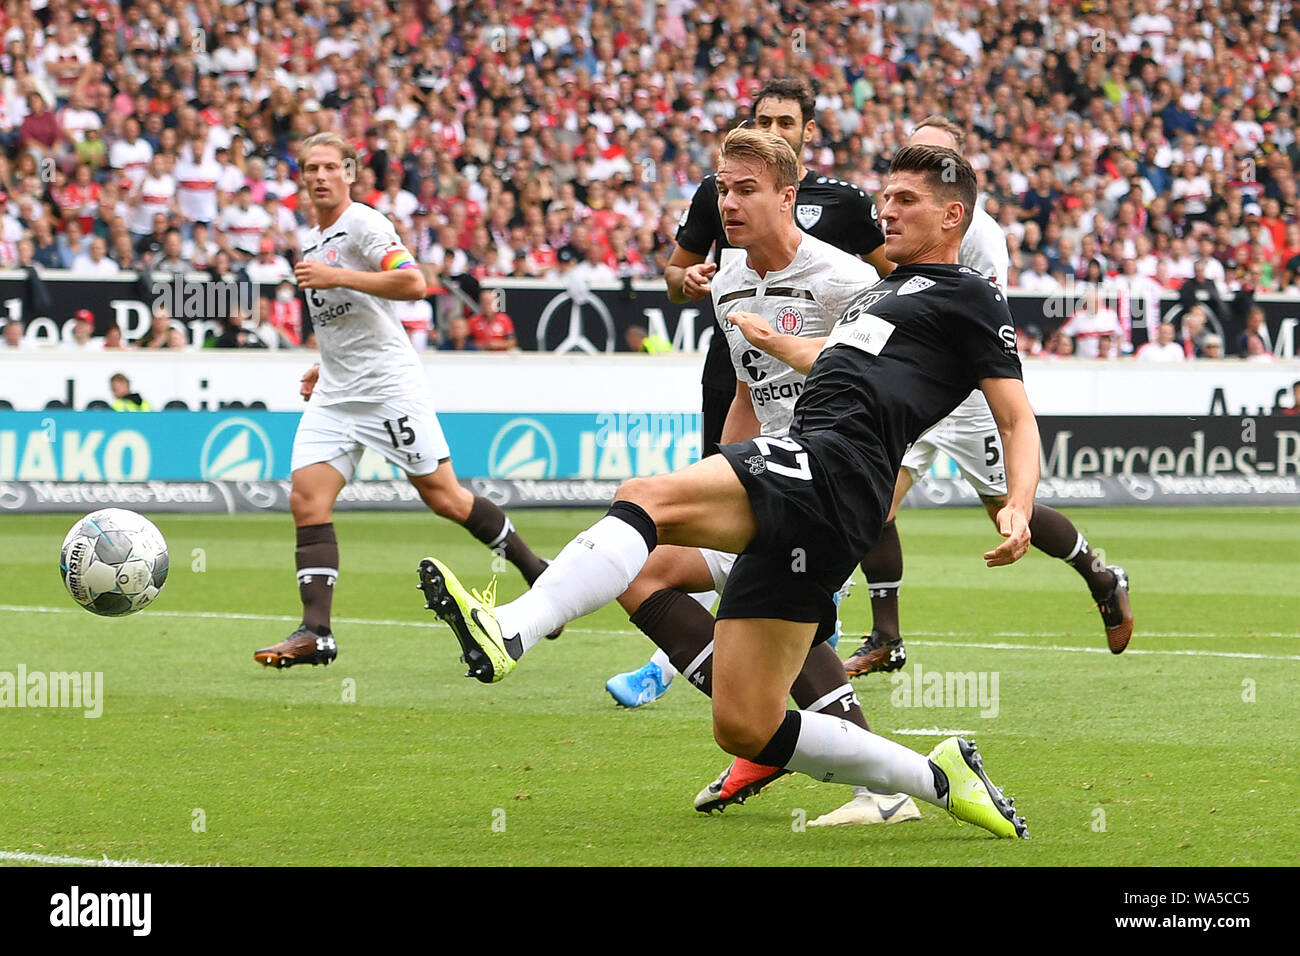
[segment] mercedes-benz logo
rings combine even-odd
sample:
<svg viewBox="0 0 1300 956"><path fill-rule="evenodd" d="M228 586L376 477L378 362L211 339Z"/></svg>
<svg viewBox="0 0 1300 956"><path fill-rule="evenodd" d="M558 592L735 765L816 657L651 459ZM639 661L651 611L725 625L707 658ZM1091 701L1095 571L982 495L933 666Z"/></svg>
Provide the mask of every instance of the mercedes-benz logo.
<svg viewBox="0 0 1300 956"><path fill-rule="evenodd" d="M476 478L471 480L471 484L476 494L488 499L499 507L503 507L511 503L510 489L503 483L488 479Z"/></svg>
<svg viewBox="0 0 1300 956"><path fill-rule="evenodd" d="M918 486L926 499L935 504L942 505L948 503L952 497L952 484L950 480L941 481L927 476L921 480Z"/></svg>
<svg viewBox="0 0 1300 956"><path fill-rule="evenodd" d="M25 505L27 498L27 491L22 485L6 483L0 483L0 509L11 510L19 510Z"/></svg>
<svg viewBox="0 0 1300 956"><path fill-rule="evenodd" d="M249 504L256 508L265 510L273 508L278 500L278 487L275 483L269 482L240 481L236 483L237 490Z"/></svg>
<svg viewBox="0 0 1300 956"><path fill-rule="evenodd" d="M1156 484L1151 480L1142 476L1121 474L1119 478L1120 484L1136 499L1140 501L1149 501L1155 496Z"/></svg>
<svg viewBox="0 0 1300 956"><path fill-rule="evenodd" d="M605 332L604 352L611 354L616 351L616 338L614 321L607 307L596 295L587 295L583 301L576 300L566 291L558 294L546 305L539 319L536 332L539 350L546 351L546 334L551 318L564 304L568 303L568 330L564 339L550 352L562 354L578 350L594 355L602 352L587 337L584 330L584 308L590 307L603 324Z"/></svg>

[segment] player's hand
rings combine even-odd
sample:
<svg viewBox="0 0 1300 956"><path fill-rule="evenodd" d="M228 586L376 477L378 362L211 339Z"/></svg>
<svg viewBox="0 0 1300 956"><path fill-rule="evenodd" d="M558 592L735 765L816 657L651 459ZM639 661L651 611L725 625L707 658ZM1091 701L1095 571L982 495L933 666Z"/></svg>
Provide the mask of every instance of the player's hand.
<svg viewBox="0 0 1300 956"><path fill-rule="evenodd" d="M709 262L691 265L684 270L683 292L691 300L701 299L709 295L711 290L709 282L709 278L716 272L717 267L716 263Z"/></svg>
<svg viewBox="0 0 1300 956"><path fill-rule="evenodd" d="M314 365L302 376L300 389L300 393L304 401L309 401L319 377L319 365Z"/></svg>
<svg viewBox="0 0 1300 956"><path fill-rule="evenodd" d="M728 314L728 320L739 329L746 340L761 350L766 352L768 343L779 334L774 331L766 319L757 313L742 311L735 311Z"/></svg>
<svg viewBox="0 0 1300 956"><path fill-rule="evenodd" d="M322 263L308 260L301 260L294 267L294 275L299 288L322 290L333 288L338 285L336 277L340 270Z"/></svg>
<svg viewBox="0 0 1300 956"><path fill-rule="evenodd" d="M1006 540L995 549L984 554L988 568L1012 564L1026 554L1029 548L1031 539L1029 530L1028 517L1016 508L1007 505L998 512L997 523L1000 533Z"/></svg>

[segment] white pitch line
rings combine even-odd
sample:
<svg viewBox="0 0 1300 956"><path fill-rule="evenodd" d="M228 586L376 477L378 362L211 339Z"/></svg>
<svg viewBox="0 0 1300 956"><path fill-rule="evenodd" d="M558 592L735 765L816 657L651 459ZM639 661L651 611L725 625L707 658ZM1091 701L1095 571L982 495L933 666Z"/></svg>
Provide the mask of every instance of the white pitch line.
<svg viewBox="0 0 1300 956"><path fill-rule="evenodd" d="M1052 645L1025 645L1005 643L948 641L907 641L916 646L925 646L1023 651L1047 651L1069 653L1086 653L1112 655L1107 648ZM1237 659L1260 660L1300 661L1300 655L1270 655L1242 652L1227 652L1168 649L1138 649L1125 650L1124 656L1143 655L1213 657Z"/></svg>
<svg viewBox="0 0 1300 956"><path fill-rule="evenodd" d="M917 729L898 729L890 732L890 736L899 735L924 736L937 736L946 737L960 735L973 735L977 731L962 729L919 728Z"/></svg>
<svg viewBox="0 0 1300 956"><path fill-rule="evenodd" d="M1044 652L1111 654L1106 648L1057 645L1029 645L1001 642L987 642L916 640L913 635L925 638L963 637L963 632L947 631L911 631L907 637L908 642L916 646L926 646ZM1185 656L1256 660L1300 661L1300 655L1272 655L1242 652L1138 648L1124 651L1125 656ZM175 611L149 609L148 616L187 619L236 620L298 623L301 616L258 614L231 612ZM338 617L334 619L335 623L368 626L425 628L437 625L433 616L419 621ZM28 606L0 604L0 613L82 614L87 612L75 607ZM1216 633L1138 632L1137 638L1203 638L1240 640L1242 636ZM1030 638L1074 637L1077 632L1045 632L996 632L995 636ZM639 633L631 629L570 628L571 633L609 635L630 635ZM1249 635L1249 637L1295 638L1300 636L1293 632L1266 632Z"/></svg>
<svg viewBox="0 0 1300 956"><path fill-rule="evenodd" d="M29 863L58 866L121 867L134 868L185 867L189 864L169 863L160 863L132 860L111 860L106 856L99 859L8 851L0 851L0 861L8 861L20 863Z"/></svg>

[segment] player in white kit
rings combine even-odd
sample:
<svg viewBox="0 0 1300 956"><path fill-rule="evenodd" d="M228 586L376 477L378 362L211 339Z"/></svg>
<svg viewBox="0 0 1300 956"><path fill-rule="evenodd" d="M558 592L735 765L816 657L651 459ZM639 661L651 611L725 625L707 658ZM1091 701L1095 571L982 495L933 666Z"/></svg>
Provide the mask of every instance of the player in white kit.
<svg viewBox="0 0 1300 956"><path fill-rule="evenodd" d="M338 649L329 623L332 597L339 566L339 550L332 519L334 502L355 470L364 448L373 449L402 470L433 512L461 524L487 546L512 561L530 584L547 566L528 548L498 506L461 488L452 469L449 450L432 404L422 367L396 315L394 301L423 299L427 282L389 220L370 206L349 199L357 165L356 151L339 135L323 132L304 141L299 161L317 219L293 273L304 293L322 360L303 376L301 394L309 403L296 432L292 456L291 508L297 530L296 563L304 613L302 625L283 642L254 652L255 659L268 666L330 663Z"/></svg>

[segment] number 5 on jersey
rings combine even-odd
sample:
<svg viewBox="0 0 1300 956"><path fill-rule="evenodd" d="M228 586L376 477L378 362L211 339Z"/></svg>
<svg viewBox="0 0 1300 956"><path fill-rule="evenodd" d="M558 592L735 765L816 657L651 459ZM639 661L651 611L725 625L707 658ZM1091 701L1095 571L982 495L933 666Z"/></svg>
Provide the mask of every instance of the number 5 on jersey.
<svg viewBox="0 0 1300 956"><path fill-rule="evenodd" d="M754 438L754 443L766 460L768 470L777 475L804 480L812 480L808 453L794 440L787 438L776 438L764 436ZM773 448L792 453L794 466L784 465L774 460Z"/></svg>

